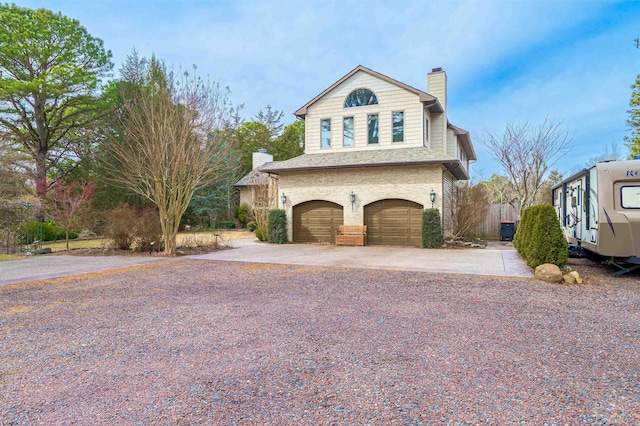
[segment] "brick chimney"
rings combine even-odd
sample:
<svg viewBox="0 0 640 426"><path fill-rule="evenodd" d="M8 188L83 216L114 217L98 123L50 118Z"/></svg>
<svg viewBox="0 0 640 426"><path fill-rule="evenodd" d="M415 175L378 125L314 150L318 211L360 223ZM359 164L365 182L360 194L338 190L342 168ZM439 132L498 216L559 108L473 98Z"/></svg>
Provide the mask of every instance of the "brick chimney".
<svg viewBox="0 0 640 426"><path fill-rule="evenodd" d="M266 149L259 149L258 152L254 152L252 155L252 169L254 170L259 167L266 163L274 161L273 160L273 155L269 154L268 154Z"/></svg>

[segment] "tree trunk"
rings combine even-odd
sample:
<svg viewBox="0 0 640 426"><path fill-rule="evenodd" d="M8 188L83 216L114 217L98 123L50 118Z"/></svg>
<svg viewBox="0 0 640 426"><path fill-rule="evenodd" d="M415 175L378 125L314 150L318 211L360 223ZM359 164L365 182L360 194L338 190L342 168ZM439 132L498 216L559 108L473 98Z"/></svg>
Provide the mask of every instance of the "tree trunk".
<svg viewBox="0 0 640 426"><path fill-rule="evenodd" d="M68 252L70 251L69 246L69 231L67 227L66 232L66 251Z"/></svg>
<svg viewBox="0 0 640 426"><path fill-rule="evenodd" d="M37 195L42 204L44 205L46 200L47 190L46 150L38 150L35 155L36 165L36 174L35 178Z"/></svg>
<svg viewBox="0 0 640 426"><path fill-rule="evenodd" d="M162 232L165 239L164 243L165 247L164 251L165 255L169 255L173 256L176 255L176 251L177 227L173 225L175 221L171 219L169 214L161 212L160 211Z"/></svg>

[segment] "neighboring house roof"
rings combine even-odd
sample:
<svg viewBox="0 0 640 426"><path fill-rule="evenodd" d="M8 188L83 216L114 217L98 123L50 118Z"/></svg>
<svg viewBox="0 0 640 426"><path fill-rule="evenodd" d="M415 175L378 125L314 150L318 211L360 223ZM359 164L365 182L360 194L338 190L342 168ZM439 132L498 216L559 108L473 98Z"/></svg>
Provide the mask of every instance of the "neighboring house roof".
<svg viewBox="0 0 640 426"><path fill-rule="evenodd" d="M314 98L295 112L296 117L302 118L306 116L308 108L353 75L361 71L369 74L406 90L419 96L420 101L424 103L432 113L441 113L445 111L437 98L432 95L379 73L363 66L359 65L335 83Z"/></svg>
<svg viewBox="0 0 640 426"><path fill-rule="evenodd" d="M264 164L248 173L237 182L233 185L238 187L255 185L264 184L268 183L268 174L261 171L262 168L268 165L273 164L273 162L269 162Z"/></svg>
<svg viewBox="0 0 640 426"><path fill-rule="evenodd" d="M461 162L456 159L443 159L440 154L436 154L424 147L415 147L413 148L379 149L362 150L358 151L345 150L340 152L332 152L313 154L303 154L297 157L284 161L279 161L266 164L259 169L263 172L272 173L307 170L365 167L366 166L397 166L431 164L442 164L458 179L468 180L469 176Z"/></svg>
<svg viewBox="0 0 640 426"><path fill-rule="evenodd" d="M471 141L468 131L460 128L448 122L447 126L453 130L455 135L459 137L458 138L466 152L469 160L477 160L476 154Z"/></svg>

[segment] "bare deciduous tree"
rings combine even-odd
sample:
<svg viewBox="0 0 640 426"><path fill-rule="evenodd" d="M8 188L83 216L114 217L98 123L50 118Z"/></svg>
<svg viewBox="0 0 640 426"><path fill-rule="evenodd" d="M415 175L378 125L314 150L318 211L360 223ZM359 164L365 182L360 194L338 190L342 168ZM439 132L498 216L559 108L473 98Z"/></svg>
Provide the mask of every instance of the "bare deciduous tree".
<svg viewBox="0 0 640 426"><path fill-rule="evenodd" d="M502 167L513 188L515 197L510 203L516 210L520 217L524 209L534 204L537 194L545 180L547 174L552 166L571 149L572 138L561 122L546 117L539 126L533 126L528 122L521 124L508 123L503 133L499 135L487 133L481 142L489 151L492 156Z"/></svg>
<svg viewBox="0 0 640 426"><path fill-rule="evenodd" d="M598 154L589 158L585 167L590 167L597 163L601 162L610 161L620 161L624 159L624 155L620 151L619 147L614 143L605 146L602 151Z"/></svg>
<svg viewBox="0 0 640 426"><path fill-rule="evenodd" d="M159 211L166 254L172 255L176 253L176 237L181 219L195 191L224 177L224 173L229 169L225 166L233 150L233 141L225 137L227 133L219 131L229 122L230 106L225 92L218 85L204 81L193 73L184 72L180 73L167 72L163 64L153 57L144 68L142 83L136 84L124 84L121 88L122 105L120 138L115 138L110 145L115 161L115 180L153 202Z"/></svg>
<svg viewBox="0 0 640 426"><path fill-rule="evenodd" d="M451 192L451 196L447 198L448 206L451 213L450 220L450 230L453 241L465 237L473 237L473 233L486 218L489 212L491 204L491 197L485 185L482 184L472 185L470 181L459 181L454 184Z"/></svg>
<svg viewBox="0 0 640 426"><path fill-rule="evenodd" d="M248 186L250 190L251 219L256 222L256 236L263 235L266 239L266 233L268 222L268 211L276 207L277 193L277 180L270 174L258 172L253 175Z"/></svg>
<svg viewBox="0 0 640 426"><path fill-rule="evenodd" d="M59 180L53 187L53 191L50 191L48 195L48 205L50 214L56 221L60 225L64 228L66 237L66 251L69 252L69 232L76 222L79 211L89 202L95 188L94 184L86 184L78 185L74 183L67 184Z"/></svg>
<svg viewBox="0 0 640 426"><path fill-rule="evenodd" d="M507 177L502 175L494 174L489 178L478 183L486 187L492 203L497 204L509 204L513 201L514 195L511 183Z"/></svg>

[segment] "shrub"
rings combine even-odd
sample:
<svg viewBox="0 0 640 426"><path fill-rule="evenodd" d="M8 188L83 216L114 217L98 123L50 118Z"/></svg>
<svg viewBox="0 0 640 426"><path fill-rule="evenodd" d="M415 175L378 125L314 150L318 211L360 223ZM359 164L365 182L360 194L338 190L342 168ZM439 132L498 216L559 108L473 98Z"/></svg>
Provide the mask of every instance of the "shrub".
<svg viewBox="0 0 640 426"><path fill-rule="evenodd" d="M536 223L533 228L532 242L527 263L533 268L545 263L550 263L562 267L566 266L568 261L568 245L564 236L557 216L555 210L552 206L548 205L540 205Z"/></svg>
<svg viewBox="0 0 640 426"><path fill-rule="evenodd" d="M251 221L247 223L247 227L250 232L254 232L256 230L257 226L257 222L255 221Z"/></svg>
<svg viewBox="0 0 640 426"><path fill-rule="evenodd" d="M443 238L442 225L440 217L440 213L438 209L433 208L431 209L424 209L422 217L422 247L427 248L441 248L443 244Z"/></svg>
<svg viewBox="0 0 640 426"><path fill-rule="evenodd" d="M261 241L266 241L267 239L267 229L264 227L257 227L255 233L257 238Z"/></svg>
<svg viewBox="0 0 640 426"><path fill-rule="evenodd" d="M231 221L221 221L215 223L215 229L235 229L236 225L235 222Z"/></svg>
<svg viewBox="0 0 640 426"><path fill-rule="evenodd" d="M113 240L113 247L123 250L129 250L133 242L135 231L135 227L137 223L137 212L125 204L123 204L109 212L109 224L106 235Z"/></svg>
<svg viewBox="0 0 640 426"><path fill-rule="evenodd" d="M22 244L31 243L35 240L50 241L55 241L58 239L58 235L61 234L64 239L66 233L58 231L56 223L52 221L44 222L31 221L22 225ZM26 241L28 231L29 237L29 242ZM70 237L71 239L71 232Z"/></svg>
<svg viewBox="0 0 640 426"><path fill-rule="evenodd" d="M251 208L247 203L243 203L236 207L236 209L235 216L238 220L241 226L243 227L248 224L247 223L247 219L248 220L250 216Z"/></svg>
<svg viewBox="0 0 640 426"><path fill-rule="evenodd" d="M286 214L285 210L281 209L273 209L268 211L268 217L267 238L270 243L282 244L287 242L287 227Z"/></svg>
<svg viewBox="0 0 640 426"><path fill-rule="evenodd" d="M138 211L136 225L133 231L133 240L135 247L135 251L141 252L164 251L164 242L162 236L162 230L159 215L155 208L149 207L142 210Z"/></svg>
<svg viewBox="0 0 640 426"><path fill-rule="evenodd" d="M62 240L66 239L66 231L64 230L59 230L56 235L56 239L58 240ZM78 239L79 234L77 232L69 230L68 233L70 241L72 239Z"/></svg>
<svg viewBox="0 0 640 426"><path fill-rule="evenodd" d="M514 239L514 245L523 259L530 267L534 268L545 263L551 263L561 267L566 266L568 259L568 253L567 244L554 208L550 205L539 205L525 209Z"/></svg>

